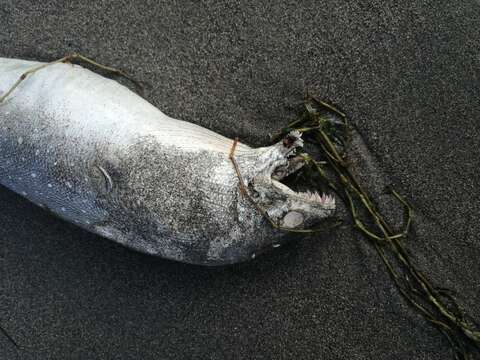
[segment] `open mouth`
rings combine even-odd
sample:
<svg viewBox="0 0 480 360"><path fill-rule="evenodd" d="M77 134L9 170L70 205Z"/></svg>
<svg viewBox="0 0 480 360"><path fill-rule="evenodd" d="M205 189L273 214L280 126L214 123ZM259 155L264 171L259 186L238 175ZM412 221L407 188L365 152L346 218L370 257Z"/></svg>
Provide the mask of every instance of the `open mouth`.
<svg viewBox="0 0 480 360"><path fill-rule="evenodd" d="M257 160L255 174L247 184L253 195L271 218L283 226L294 228L302 228L310 226L319 220L332 214L335 209L335 199L332 195L322 194L316 191L296 191L287 185L284 180L288 177L297 173L305 164L305 157L297 154L297 150L303 147L303 141L299 132L293 130L281 141L267 148L262 148Z"/></svg>
<svg viewBox="0 0 480 360"><path fill-rule="evenodd" d="M301 155L297 155L297 150L303 148L303 141L300 133L296 131L292 131L282 140L282 144L287 150L284 156L285 163L275 168L271 175L271 181L273 186L279 191L289 196L305 202L320 204L326 206L335 206L335 198L330 195L317 193L319 191L296 191L292 189L282 181L288 177L300 171L305 164L305 157Z"/></svg>
<svg viewBox="0 0 480 360"><path fill-rule="evenodd" d="M282 192L288 196L294 198L298 199L299 201L303 201L309 203L319 204L326 207L335 207L335 198L332 196L324 193L320 194L316 191L311 192L309 191L301 192L303 191L297 191L293 190L286 185L279 181L272 178L272 184L278 191Z"/></svg>

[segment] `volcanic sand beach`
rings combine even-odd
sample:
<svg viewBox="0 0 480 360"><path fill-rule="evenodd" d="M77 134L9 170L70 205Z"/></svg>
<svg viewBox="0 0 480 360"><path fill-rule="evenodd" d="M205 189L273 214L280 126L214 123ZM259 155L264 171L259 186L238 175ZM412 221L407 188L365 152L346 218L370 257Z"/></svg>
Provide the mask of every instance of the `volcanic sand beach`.
<svg viewBox="0 0 480 360"><path fill-rule="evenodd" d="M478 320L480 316L480 188L479 175L480 157L480 2L416 1L400 4L395 1L373 1L363 4L329 0L324 2L253 2L235 6L213 1L197 2L111 1L82 2L1 0L0 4L0 56L50 61L75 51L127 71L147 84L144 97L172 117L190 121L256 147L267 144L269 135L295 117L294 109L307 91L340 106L363 139L359 163L361 179L394 220L402 221L401 210L382 189L390 183L415 206L415 236L406 242L414 260L435 284L457 290L460 303ZM18 350L1 334L0 359L436 359L452 359L446 339L407 305L393 285L373 247L348 226L318 236L291 243L247 263L223 268L205 268L177 263L134 252L56 218L0 186L0 267L0 323L22 348Z"/></svg>

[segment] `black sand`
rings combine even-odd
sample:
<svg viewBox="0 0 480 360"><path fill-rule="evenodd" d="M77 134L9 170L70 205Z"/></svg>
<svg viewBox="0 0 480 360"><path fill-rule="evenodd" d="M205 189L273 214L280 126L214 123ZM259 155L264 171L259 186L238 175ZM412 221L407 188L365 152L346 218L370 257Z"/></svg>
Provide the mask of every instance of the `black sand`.
<svg viewBox="0 0 480 360"><path fill-rule="evenodd" d="M378 191L383 183L393 183L417 208L416 239L409 243L417 263L438 284L458 290L461 303L480 320L480 221L479 167L480 163L480 3L476 1L386 1L372 1L362 5L344 1L310 2L279 2L274 6L257 1L250 5L234 6L212 1L164 2L97 1L89 5L63 1L5 1L0 1L0 56L52 61L74 51L88 55L103 63L119 66L150 84L144 96L169 115L190 121L254 145L266 144L268 133L284 125L293 114L288 107L301 100L305 89L340 106L362 134L372 157L364 177L370 189ZM135 253L57 219L5 189L0 188L0 265L0 323L22 347L16 351L4 336L0 338L0 359L451 359L446 340L404 303L384 272L384 267L370 246L347 228L328 235L295 243L243 265L228 268L210 269L175 263Z"/></svg>

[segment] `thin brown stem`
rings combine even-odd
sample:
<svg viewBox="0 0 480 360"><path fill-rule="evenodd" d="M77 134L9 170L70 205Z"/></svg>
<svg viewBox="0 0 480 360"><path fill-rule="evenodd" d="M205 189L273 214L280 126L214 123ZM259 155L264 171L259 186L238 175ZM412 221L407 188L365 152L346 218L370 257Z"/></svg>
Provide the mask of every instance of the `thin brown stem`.
<svg viewBox="0 0 480 360"><path fill-rule="evenodd" d="M133 83L138 87L140 91L143 91L143 87L140 82L137 81L131 77L123 71L115 68L103 65L95 61L80 54L74 53L54 61L38 65L24 72L19 78L0 98L0 104L25 80L31 75L49 66L54 65L60 63L71 62L77 59L92 65L103 70L119 75L126 78Z"/></svg>

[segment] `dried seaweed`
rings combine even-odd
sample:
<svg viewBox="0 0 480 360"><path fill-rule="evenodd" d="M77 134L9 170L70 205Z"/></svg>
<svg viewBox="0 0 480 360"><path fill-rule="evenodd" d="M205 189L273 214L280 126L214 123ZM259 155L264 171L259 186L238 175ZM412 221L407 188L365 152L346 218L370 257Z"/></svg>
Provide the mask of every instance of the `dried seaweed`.
<svg viewBox="0 0 480 360"><path fill-rule="evenodd" d="M77 53L73 53L56 60L47 63L43 63L39 65L33 67L22 73L15 83L3 94L0 97L0 104L4 102L20 84L30 76L43 69L52 65L63 63L71 63L74 61L80 61L90 65L95 68L105 71L112 74L121 76L130 81L135 85L140 93L143 93L143 85L138 81L133 78L123 71L109 66L103 65L83 55Z"/></svg>

